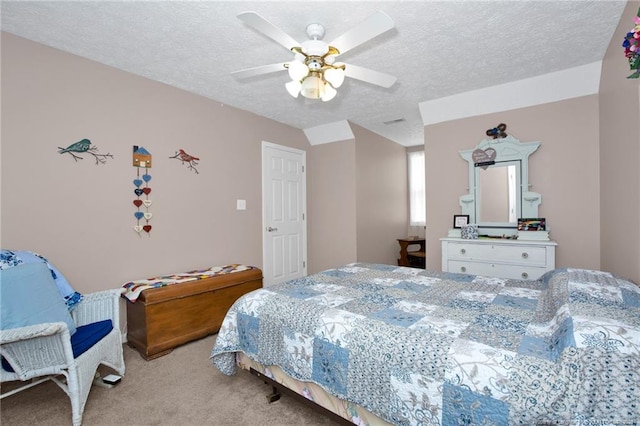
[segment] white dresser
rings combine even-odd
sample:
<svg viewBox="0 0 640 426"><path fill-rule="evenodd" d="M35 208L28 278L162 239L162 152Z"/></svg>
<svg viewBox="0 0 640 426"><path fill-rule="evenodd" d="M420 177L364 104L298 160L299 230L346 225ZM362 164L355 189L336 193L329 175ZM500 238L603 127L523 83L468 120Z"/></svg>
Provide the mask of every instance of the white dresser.
<svg viewBox="0 0 640 426"><path fill-rule="evenodd" d="M555 250L557 243L553 241L536 241L497 239L484 239L470 240L458 238L442 238L442 271L451 272L519 279L537 279L546 272L555 268Z"/></svg>

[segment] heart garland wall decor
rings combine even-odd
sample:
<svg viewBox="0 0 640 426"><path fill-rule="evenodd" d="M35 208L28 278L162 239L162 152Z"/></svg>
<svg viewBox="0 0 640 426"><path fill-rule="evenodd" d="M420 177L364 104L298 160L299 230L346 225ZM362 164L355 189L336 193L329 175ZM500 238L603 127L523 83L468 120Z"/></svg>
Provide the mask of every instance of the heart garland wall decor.
<svg viewBox="0 0 640 426"><path fill-rule="evenodd" d="M132 201L137 210L134 214L137 222L133 229L140 237L143 231L150 236L150 232L152 228L149 222L153 215L148 208L152 205L152 201L149 197L151 190L149 183L152 178L148 171L152 165L152 156L144 147L133 146L133 166L136 167L137 175L133 182L135 188L133 193L138 197ZM141 176L141 169L144 169L144 173ZM144 225L140 224L144 219ZM144 199L140 198L144 195Z"/></svg>

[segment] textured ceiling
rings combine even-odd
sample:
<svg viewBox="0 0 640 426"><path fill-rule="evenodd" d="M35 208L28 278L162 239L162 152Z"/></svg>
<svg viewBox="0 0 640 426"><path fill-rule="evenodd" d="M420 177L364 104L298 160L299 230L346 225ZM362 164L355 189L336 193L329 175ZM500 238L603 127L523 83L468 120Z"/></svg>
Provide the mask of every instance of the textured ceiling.
<svg viewBox="0 0 640 426"><path fill-rule="evenodd" d="M218 101L302 129L347 120L406 146L423 144L423 121L420 114L419 103L591 63L602 60L625 5L625 1L395 1L389 2L321 1L255 2L233 1L143 1L109 2L99 1L61 2L8 1L2 0L2 30ZM289 96L284 87L288 79L286 71L239 81L231 75L232 71L291 60L293 54L235 17L242 11L255 11L298 41L306 41L305 27L311 23L321 23L326 29L324 40L329 42L365 19L377 10L385 11L395 22L395 28L342 55L341 61L394 75L399 80L389 89L347 78L335 99L327 103ZM405 120L389 124L383 123L399 119Z"/></svg>

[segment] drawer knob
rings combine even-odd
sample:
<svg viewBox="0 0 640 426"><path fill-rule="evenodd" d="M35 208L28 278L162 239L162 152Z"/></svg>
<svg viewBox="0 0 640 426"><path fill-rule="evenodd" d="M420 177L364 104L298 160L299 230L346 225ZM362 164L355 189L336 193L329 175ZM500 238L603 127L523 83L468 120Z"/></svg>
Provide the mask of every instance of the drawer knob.
<svg viewBox="0 0 640 426"><path fill-rule="evenodd" d="M527 252L523 252L522 254L522 258L527 259L529 255L528 254Z"/></svg>
<svg viewBox="0 0 640 426"><path fill-rule="evenodd" d="M524 272L521 274L521 275L523 279L527 279L528 277L528 273Z"/></svg>
<svg viewBox="0 0 640 426"><path fill-rule="evenodd" d="M465 254L466 253L466 249L463 248L460 250L461 254Z"/></svg>
<svg viewBox="0 0 640 426"><path fill-rule="evenodd" d="M462 271L463 273L467 271L465 270L467 270L465 266L463 266L459 269L461 269L461 273Z"/></svg>

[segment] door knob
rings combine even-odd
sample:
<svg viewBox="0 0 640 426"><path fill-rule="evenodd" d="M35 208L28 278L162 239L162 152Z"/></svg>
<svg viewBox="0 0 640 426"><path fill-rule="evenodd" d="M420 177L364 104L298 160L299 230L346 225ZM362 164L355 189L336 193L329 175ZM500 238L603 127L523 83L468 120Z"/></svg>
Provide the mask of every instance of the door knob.
<svg viewBox="0 0 640 426"><path fill-rule="evenodd" d="M268 232L273 232L278 230L279 229L275 228L269 226L268 229L267 227Z"/></svg>

